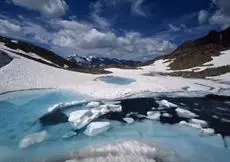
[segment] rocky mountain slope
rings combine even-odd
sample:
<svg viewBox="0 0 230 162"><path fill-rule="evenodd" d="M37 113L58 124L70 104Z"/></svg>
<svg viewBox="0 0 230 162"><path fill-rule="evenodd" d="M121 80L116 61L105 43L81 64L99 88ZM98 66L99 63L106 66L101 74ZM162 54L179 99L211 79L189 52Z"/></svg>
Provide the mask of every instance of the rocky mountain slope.
<svg viewBox="0 0 230 162"><path fill-rule="evenodd" d="M176 49L176 50L169 54L147 62L146 61L145 65L160 63L165 64L161 66L167 66L167 70L161 72L166 74L178 76L191 77L198 77L215 76L223 74L230 72L230 62L226 64L226 59L230 60L230 52L226 51L226 50L230 48L230 27L222 31L212 31L207 35L201 38L195 40L191 40L184 43ZM219 66L215 65L215 60L218 60L218 65ZM225 51L227 52L221 52ZM223 64L220 63L223 62Z"/></svg>
<svg viewBox="0 0 230 162"><path fill-rule="evenodd" d="M128 68L132 68L137 67L135 66L141 62L130 61L126 60L121 60L113 58L112 59L108 58L89 56L91 57L84 57L76 55L71 56L66 58L64 58L56 54L50 50L43 48L28 42L13 39L1 36L0 37L0 43L5 45L4 46L5 50L12 52L16 54L33 60L47 65L65 69L67 70L83 72L90 73L94 73L98 74L105 73L109 73L103 69L106 68L111 67ZM4 52L3 49L0 49L1 54L1 58L0 67L5 65L10 62L9 58L10 59L7 55L2 56ZM4 59L4 64L3 62Z"/></svg>

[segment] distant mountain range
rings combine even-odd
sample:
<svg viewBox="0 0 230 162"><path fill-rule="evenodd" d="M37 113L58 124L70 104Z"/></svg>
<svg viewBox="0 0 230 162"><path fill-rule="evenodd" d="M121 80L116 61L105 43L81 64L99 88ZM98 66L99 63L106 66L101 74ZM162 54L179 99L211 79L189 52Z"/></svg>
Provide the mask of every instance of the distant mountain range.
<svg viewBox="0 0 230 162"><path fill-rule="evenodd" d="M4 52L4 50L6 50L27 58L47 65L65 69L67 70L83 72L90 73L109 73L103 69L106 68L113 67L128 68L132 68L137 67L135 66L141 62L130 61L126 60L121 60L113 58L107 58L91 56L89 57L84 57L76 55L65 58L60 56L56 54L50 50L40 47L31 43L6 37L0 36L0 43L4 43L5 48L7 49L1 49L0 47L0 59L2 60L0 63L0 67L10 62L11 59L7 57L7 56Z"/></svg>
<svg viewBox="0 0 230 162"><path fill-rule="evenodd" d="M89 56L88 57L84 56L74 55L75 56L70 56L66 58L69 61L77 64L82 67L89 68L100 68L121 66L129 66L133 67L142 62L126 60L122 60L114 58L101 57Z"/></svg>
<svg viewBox="0 0 230 162"><path fill-rule="evenodd" d="M104 68L114 67L123 68L135 68L146 65L154 64L155 61L160 60L165 60L169 63L168 67L172 71L166 75L171 75L189 77L195 77L214 76L230 72L230 64L218 67L203 65L213 60L213 57L217 57L223 54L220 52L226 50L230 48L230 27L222 31L211 31L205 36L201 38L194 40L187 41L180 46L173 52L146 62L144 63L136 61L121 60L113 58L102 57L88 56L90 57L75 55L64 58L56 54L50 50L37 46L31 43L0 36L0 43L2 42L7 49L4 49L15 53L19 55L39 62L45 64L59 68L62 68L68 70L91 73L107 73ZM4 65L11 60L5 55L3 50L2 51L0 47L0 51L2 60L0 64ZM192 70L190 71L185 71L188 69L195 68L201 66L207 66L207 68L203 70L199 71Z"/></svg>

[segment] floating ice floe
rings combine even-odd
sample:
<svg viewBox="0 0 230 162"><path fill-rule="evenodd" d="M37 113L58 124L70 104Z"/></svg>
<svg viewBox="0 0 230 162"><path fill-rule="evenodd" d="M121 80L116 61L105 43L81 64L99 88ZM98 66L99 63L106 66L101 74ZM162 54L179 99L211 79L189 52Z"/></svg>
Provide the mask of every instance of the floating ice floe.
<svg viewBox="0 0 230 162"><path fill-rule="evenodd" d="M84 127L90 123L92 121L102 115L106 114L110 112L121 112L122 110L122 106L120 105L105 104L98 107L93 108L89 110L90 109L84 110L78 110L70 113L69 118L69 122L73 122L72 123L75 129L80 129Z"/></svg>
<svg viewBox="0 0 230 162"><path fill-rule="evenodd" d="M34 145L42 142L47 138L48 134L46 131L41 131L43 132L40 132L28 135L24 137L22 137L24 138L20 140L19 144L19 148L26 148L32 145Z"/></svg>
<svg viewBox="0 0 230 162"><path fill-rule="evenodd" d="M184 121L180 121L179 124L188 126L199 129L202 129L202 126L199 124L187 123L189 122Z"/></svg>
<svg viewBox="0 0 230 162"><path fill-rule="evenodd" d="M178 116L184 118L193 118L197 117L197 114L194 113L188 110L182 109L183 108L178 108L174 111L176 111Z"/></svg>
<svg viewBox="0 0 230 162"><path fill-rule="evenodd" d="M134 119L129 117L127 117L125 118L122 119L127 123L130 124L134 123Z"/></svg>
<svg viewBox="0 0 230 162"><path fill-rule="evenodd" d="M205 128L201 130L201 134L204 135L214 135L215 134L215 130L211 128Z"/></svg>
<svg viewBox="0 0 230 162"><path fill-rule="evenodd" d="M58 109L62 108L76 105L85 103L88 101L84 100L81 100L83 101L75 101L63 103L56 104L51 106L48 108L48 112L51 112L57 109Z"/></svg>
<svg viewBox="0 0 230 162"><path fill-rule="evenodd" d="M178 107L177 105L170 102L166 100L160 100L162 101L158 101L159 107L159 109L165 108Z"/></svg>
<svg viewBox="0 0 230 162"><path fill-rule="evenodd" d="M101 106L100 105L100 103L95 101L91 101L93 102L89 102L86 106L90 108L93 107Z"/></svg>
<svg viewBox="0 0 230 162"><path fill-rule="evenodd" d="M157 111L150 111L148 112L147 113L147 118L153 120L160 120L161 113Z"/></svg>
<svg viewBox="0 0 230 162"><path fill-rule="evenodd" d="M86 134L88 136L94 136L98 134L102 133L106 131L110 128L110 123L108 122L93 122L89 124L84 132L84 134Z"/></svg>
<svg viewBox="0 0 230 162"><path fill-rule="evenodd" d="M77 121L80 120L85 116L92 116L92 112L89 110L78 110L70 113L68 121L71 122Z"/></svg>
<svg viewBox="0 0 230 162"><path fill-rule="evenodd" d="M163 113L162 116L165 117L172 117L172 115L168 113Z"/></svg>
<svg viewBox="0 0 230 162"><path fill-rule="evenodd" d="M208 123L206 121L198 119L191 119L189 122L189 123L194 124L195 124L199 125L203 127L207 127Z"/></svg>

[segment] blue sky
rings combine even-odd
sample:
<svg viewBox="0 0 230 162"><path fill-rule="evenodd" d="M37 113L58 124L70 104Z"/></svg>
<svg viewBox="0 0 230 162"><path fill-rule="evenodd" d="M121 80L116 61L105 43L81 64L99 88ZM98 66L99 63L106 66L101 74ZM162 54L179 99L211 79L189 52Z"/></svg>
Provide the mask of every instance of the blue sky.
<svg viewBox="0 0 230 162"><path fill-rule="evenodd" d="M218 30L226 28L230 23L230 0L38 0L1 0L0 5L0 34L21 39L35 43L51 49L57 53L63 56L78 54L87 56L92 55L125 59L133 59L144 60L170 52L186 40L193 39L204 35L211 30Z"/></svg>

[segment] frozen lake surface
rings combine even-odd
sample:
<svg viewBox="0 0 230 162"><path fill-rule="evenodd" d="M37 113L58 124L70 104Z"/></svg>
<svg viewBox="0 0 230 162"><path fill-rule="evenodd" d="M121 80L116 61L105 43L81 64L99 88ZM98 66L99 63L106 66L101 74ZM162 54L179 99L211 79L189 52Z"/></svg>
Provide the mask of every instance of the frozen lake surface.
<svg viewBox="0 0 230 162"><path fill-rule="evenodd" d="M142 98L126 99L113 101L105 100L95 101L90 97L76 92L56 90L37 90L35 91L23 91L8 93L0 95L0 152L0 161L5 162L24 161L33 162L47 161L47 162L72 160L79 161L113 161L120 160L124 161L135 159L139 161L193 162L215 162L219 161L228 162L230 159L230 150L229 146L230 142L230 97L210 95L202 97L174 97L160 96L148 98Z"/></svg>
<svg viewBox="0 0 230 162"><path fill-rule="evenodd" d="M108 75L109 76L104 76L96 78L95 80L99 80L104 82L107 83L111 84L124 85L130 84L136 81L133 79L123 77Z"/></svg>

